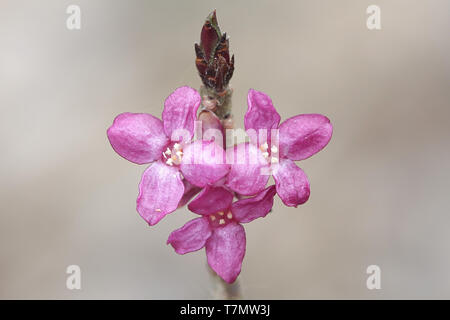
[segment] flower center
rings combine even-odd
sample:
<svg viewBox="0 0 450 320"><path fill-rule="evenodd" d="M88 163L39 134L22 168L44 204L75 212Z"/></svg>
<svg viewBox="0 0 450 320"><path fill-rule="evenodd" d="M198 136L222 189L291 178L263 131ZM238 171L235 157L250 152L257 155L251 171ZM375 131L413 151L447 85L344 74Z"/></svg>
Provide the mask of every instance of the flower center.
<svg viewBox="0 0 450 320"><path fill-rule="evenodd" d="M279 158L278 149L275 145L272 145L270 149L267 143L267 141L259 146L259 148L262 152L262 154L264 157L268 162L269 163L274 163L274 164L279 162Z"/></svg>
<svg viewBox="0 0 450 320"><path fill-rule="evenodd" d="M167 165L171 166L176 165L180 165L183 155L183 151L182 146L178 143L174 143L171 147L167 147L166 152L165 150L162 154L163 158L162 159Z"/></svg>
<svg viewBox="0 0 450 320"><path fill-rule="evenodd" d="M228 211L220 211L213 214L209 215L209 219L212 226L217 227L222 227L233 221L233 215L230 210L226 210Z"/></svg>

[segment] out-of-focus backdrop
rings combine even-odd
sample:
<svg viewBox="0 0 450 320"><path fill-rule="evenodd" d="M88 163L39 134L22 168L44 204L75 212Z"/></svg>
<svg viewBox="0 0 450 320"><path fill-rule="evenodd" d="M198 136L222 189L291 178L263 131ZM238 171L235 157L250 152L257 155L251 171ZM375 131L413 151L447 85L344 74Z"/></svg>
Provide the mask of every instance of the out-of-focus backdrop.
<svg viewBox="0 0 450 320"><path fill-rule="evenodd" d="M447 0L417 1L310 1L108 1L104 0L34 1L2 0L0 6L0 298L54 298L59 299L100 298L211 298L213 287L207 270L204 250L180 257L165 242L169 233L195 216L184 209L168 216L155 226L150 228L135 211L138 181L145 168L125 161L112 150L105 133L116 115L122 112L148 112L160 117L165 97L180 85L201 86L194 64L194 50L204 18L216 7L220 26L230 37L231 52L235 54L236 68L231 84L234 89L233 109L237 127L242 127L249 87L269 93L283 119L301 113L321 113L329 116L335 128L331 142L320 154L299 163L311 179L311 200L297 208L286 208L277 197L272 214L247 225L247 250L240 279L244 297L253 299L342 298L450 298L450 36L450 4ZM66 290L66 266L74 264L82 267L82 290ZM66 8L73 3L81 7L81 30L66 29ZM366 289L366 268L373 263L381 268L381 290ZM368 31L366 8L373 3L381 7L381 30Z"/></svg>

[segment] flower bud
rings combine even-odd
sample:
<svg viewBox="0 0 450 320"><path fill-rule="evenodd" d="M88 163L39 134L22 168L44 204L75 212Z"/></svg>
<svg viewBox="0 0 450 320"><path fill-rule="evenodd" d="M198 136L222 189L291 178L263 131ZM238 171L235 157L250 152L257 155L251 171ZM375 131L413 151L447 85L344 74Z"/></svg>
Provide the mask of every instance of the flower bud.
<svg viewBox="0 0 450 320"><path fill-rule="evenodd" d="M222 93L226 89L234 71L234 56L232 56L230 60L229 47L229 41L226 36L226 33L222 34L219 28L215 11L213 11L207 18L203 26L200 37L200 44L195 44L196 60L196 64L198 71L203 83L207 88L212 89L218 93Z"/></svg>

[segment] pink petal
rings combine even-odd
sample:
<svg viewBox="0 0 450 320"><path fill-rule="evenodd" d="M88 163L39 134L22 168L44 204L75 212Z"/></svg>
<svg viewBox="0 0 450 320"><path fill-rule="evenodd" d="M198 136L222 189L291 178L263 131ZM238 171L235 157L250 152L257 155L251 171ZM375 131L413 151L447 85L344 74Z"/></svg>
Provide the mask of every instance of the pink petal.
<svg viewBox="0 0 450 320"><path fill-rule="evenodd" d="M224 150L212 141L195 141L187 146L183 151L184 152L180 168L185 178L191 183L199 187L203 187L209 184L212 184L222 178L229 172L230 166L225 163L225 154Z"/></svg>
<svg viewBox="0 0 450 320"><path fill-rule="evenodd" d="M226 150L227 159L227 163L231 164L230 172L227 177L226 185L231 189L236 192L243 195L253 195L263 190L266 185L269 178L269 174L263 174L263 168L267 168L268 166L267 160L263 157L262 153L255 145L248 143L243 143Z"/></svg>
<svg viewBox="0 0 450 320"><path fill-rule="evenodd" d="M246 240L245 231L242 225L235 223L230 223L223 227L218 228L214 230L212 235L207 241L205 245L208 264L224 281L231 283L235 281L240 272L243 259L245 254L246 244Z"/></svg>
<svg viewBox="0 0 450 320"><path fill-rule="evenodd" d="M121 156L130 161L138 164L142 164L152 162L160 158L165 147L168 143L168 139L164 133L163 128L163 124L161 120L149 114L139 113L122 113L116 117L112 125L107 131L108 138L114 150Z"/></svg>
<svg viewBox="0 0 450 320"><path fill-rule="evenodd" d="M282 157L286 157L292 160L303 160L313 155L323 149L327 145L331 138L333 129L329 119L323 115L317 114L305 114L295 116L284 121L280 126L279 136L280 142L280 154Z"/></svg>
<svg viewBox="0 0 450 320"><path fill-rule="evenodd" d="M171 244L175 250L179 254L183 254L199 250L205 246L205 243L210 237L212 233L208 220L204 218L196 218L188 222L182 227L174 231L170 234L166 244Z"/></svg>
<svg viewBox="0 0 450 320"><path fill-rule="evenodd" d="M246 130L253 129L257 131L260 129L266 129L269 131L266 133L270 135L270 129L277 129L280 121L280 116L274 107L271 100L269 96L262 92L250 89L248 93L248 109L245 115L244 120Z"/></svg>
<svg viewBox="0 0 450 320"><path fill-rule="evenodd" d="M164 126L164 130L167 136L173 141L180 141L178 132L185 132L187 136L184 140L185 142L191 138L194 132L194 123L196 119L197 110L201 102L201 98L198 92L194 89L186 86L177 89L165 100L164 109L162 115Z"/></svg>
<svg viewBox="0 0 450 320"><path fill-rule="evenodd" d="M184 192L183 196L178 205L178 208L182 207L187 204L190 200L202 190L202 188L195 186L190 183L185 179L183 179L184 188Z"/></svg>
<svg viewBox="0 0 450 320"><path fill-rule="evenodd" d="M276 191L285 205L293 207L297 207L297 205L305 203L308 199L310 194L310 189L309 182L305 173L292 161L288 159L282 159L277 167L274 171L273 174L276 184Z"/></svg>
<svg viewBox="0 0 450 320"><path fill-rule="evenodd" d="M272 185L264 190L254 197L240 200L237 201L232 204L232 208L231 210L235 219L242 223L247 223L261 217L265 217L271 210L273 206L273 199L276 193L275 185Z"/></svg>
<svg viewBox="0 0 450 320"><path fill-rule="evenodd" d="M212 187L208 186L201 191L201 192L195 199L191 201L188 207L192 212L203 215L207 215L221 211L225 211L229 209L231 205L233 198L233 194L229 191L221 187Z"/></svg>
<svg viewBox="0 0 450 320"><path fill-rule="evenodd" d="M160 221L164 216L176 210L179 202L183 195L184 191L184 187L181 175L176 167L169 167L160 161L153 163L143 174L139 186L139 194L137 200L137 210L143 219L147 221L150 225L154 225Z"/></svg>
<svg viewBox="0 0 450 320"><path fill-rule="evenodd" d="M222 147L225 145L225 132L222 124L219 118L212 111L208 110L203 110L198 117L198 123L201 124L201 129L202 135L201 140L209 141L213 140L217 144Z"/></svg>

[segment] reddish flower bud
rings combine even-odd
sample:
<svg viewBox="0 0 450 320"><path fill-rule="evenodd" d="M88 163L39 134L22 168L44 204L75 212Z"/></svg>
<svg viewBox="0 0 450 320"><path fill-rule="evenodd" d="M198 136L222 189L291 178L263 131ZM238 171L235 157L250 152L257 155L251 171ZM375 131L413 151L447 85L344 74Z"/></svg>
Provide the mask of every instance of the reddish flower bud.
<svg viewBox="0 0 450 320"><path fill-rule="evenodd" d="M216 12L214 10L207 18L202 29L200 39L200 44L195 44L196 60L196 65L200 76L204 85L208 88L213 89L218 93L222 93L226 88L233 74L234 68L234 56L232 56L230 60L229 47L229 41L226 36L226 33L222 34L217 22Z"/></svg>

